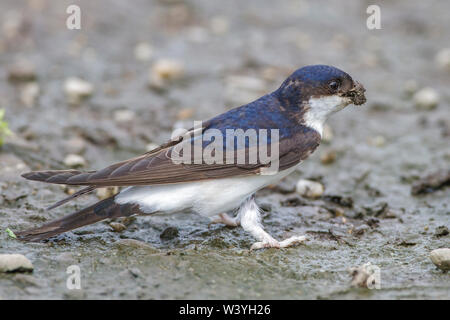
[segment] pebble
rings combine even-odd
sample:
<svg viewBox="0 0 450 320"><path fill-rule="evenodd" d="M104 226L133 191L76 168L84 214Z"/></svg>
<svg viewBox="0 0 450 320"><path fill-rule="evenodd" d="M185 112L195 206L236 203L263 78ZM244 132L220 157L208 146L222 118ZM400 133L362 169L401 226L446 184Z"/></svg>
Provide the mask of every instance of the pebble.
<svg viewBox="0 0 450 320"><path fill-rule="evenodd" d="M445 226L438 226L435 231L435 236L440 237L444 236L449 235L449 231L447 227Z"/></svg>
<svg viewBox="0 0 450 320"><path fill-rule="evenodd" d="M67 97L67 101L71 104L79 104L84 99L92 95L94 90L93 85L86 81L76 77L72 77L67 79L64 83L64 91Z"/></svg>
<svg viewBox="0 0 450 320"><path fill-rule="evenodd" d="M437 66L448 71L450 71L450 48L443 48L445 49L441 49L436 55L435 59Z"/></svg>
<svg viewBox="0 0 450 320"><path fill-rule="evenodd" d="M370 262L358 267L356 267L350 268L349 271L352 276L351 286L354 287L368 288L372 288L377 286L375 277L374 276L370 270L372 266Z"/></svg>
<svg viewBox="0 0 450 320"><path fill-rule="evenodd" d="M121 232L125 230L126 228L127 227L123 224L118 222L112 222L108 225L110 225L114 232Z"/></svg>
<svg viewBox="0 0 450 320"><path fill-rule="evenodd" d="M75 168L76 167L81 167L86 165L86 161L85 160L82 156L75 154L70 154L66 156L64 160L64 164L69 167Z"/></svg>
<svg viewBox="0 0 450 320"><path fill-rule="evenodd" d="M134 50L134 55L136 60L143 62L150 61L153 55L153 49L149 43L145 42L142 42L137 44Z"/></svg>
<svg viewBox="0 0 450 320"><path fill-rule="evenodd" d="M101 200L103 200L112 196L118 193L119 191L119 187L115 186L114 187L110 187L100 188L97 189L96 192L97 197Z"/></svg>
<svg viewBox="0 0 450 320"><path fill-rule="evenodd" d="M33 271L33 266L29 259L27 259L24 255L20 254L0 254L0 272L29 272Z"/></svg>
<svg viewBox="0 0 450 320"><path fill-rule="evenodd" d="M420 90L414 94L413 99L414 102L417 108L423 110L431 110L435 108L439 103L439 96L437 92L433 88L427 87Z"/></svg>
<svg viewBox="0 0 450 320"><path fill-rule="evenodd" d="M33 81L37 78L35 68L33 64L31 62L27 61L20 61L15 64L9 69L8 74L8 80L11 82L24 82Z"/></svg>
<svg viewBox="0 0 450 320"><path fill-rule="evenodd" d="M35 82L31 82L26 84L21 88L20 95L20 99L23 104L28 107L33 107L35 104L38 97L40 93L40 89L38 84Z"/></svg>
<svg viewBox="0 0 450 320"><path fill-rule="evenodd" d="M173 81L178 80L183 77L184 73L184 65L179 61L171 59L160 59L153 64L150 71L149 80L149 86L156 89L163 89L169 84Z"/></svg>
<svg viewBox="0 0 450 320"><path fill-rule="evenodd" d="M171 240L177 237L178 237L179 233L178 229L174 227L167 227L160 235L160 239L165 240Z"/></svg>
<svg viewBox="0 0 450 320"><path fill-rule="evenodd" d="M325 165L331 164L336 161L337 156L336 152L333 150L327 150L329 151L322 152L320 157L321 163Z"/></svg>
<svg viewBox="0 0 450 320"><path fill-rule="evenodd" d="M126 109L122 109L124 110L118 110L114 111L114 118L115 122L120 123L128 123L134 120L136 115L134 111Z"/></svg>
<svg viewBox="0 0 450 320"><path fill-rule="evenodd" d="M302 179L297 182L296 187L296 192L302 196L309 198L313 198L312 199L320 197L324 192L324 187L321 183L310 180L304 179Z"/></svg>
<svg viewBox="0 0 450 320"><path fill-rule="evenodd" d="M439 248L441 249L436 249L431 252L430 254L430 258L435 265L440 269L444 271L446 271L450 270L450 248Z"/></svg>

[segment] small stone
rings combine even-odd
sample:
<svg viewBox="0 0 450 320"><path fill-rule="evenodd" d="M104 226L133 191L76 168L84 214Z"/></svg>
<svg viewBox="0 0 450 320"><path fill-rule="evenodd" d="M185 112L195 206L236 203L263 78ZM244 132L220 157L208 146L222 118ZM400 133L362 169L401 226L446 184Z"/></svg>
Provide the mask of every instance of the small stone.
<svg viewBox="0 0 450 320"><path fill-rule="evenodd" d="M314 199L319 197L324 193L324 189L323 185L318 182L317 182L310 180L304 179L302 179L297 182L296 187L296 192L302 196L305 197Z"/></svg>
<svg viewBox="0 0 450 320"><path fill-rule="evenodd" d="M435 60L438 66L439 67L445 70L450 71L450 48L443 48L445 49L441 49L436 55Z"/></svg>
<svg viewBox="0 0 450 320"><path fill-rule="evenodd" d="M115 186L113 187L109 187L99 188L96 190L96 194L99 199L102 200L106 199L110 197L111 197L119 192L119 187Z"/></svg>
<svg viewBox="0 0 450 320"><path fill-rule="evenodd" d="M135 118L135 112L131 110L125 109L121 110L116 110L114 113L114 118L115 122L120 123L128 123L134 120Z"/></svg>
<svg viewBox="0 0 450 320"><path fill-rule="evenodd" d="M118 222L112 222L108 225L110 225L114 232L121 232L125 230L126 228L127 227L123 224Z"/></svg>
<svg viewBox="0 0 450 320"><path fill-rule="evenodd" d="M33 266L31 262L24 255L20 254L0 254L0 272L29 272L33 271Z"/></svg>
<svg viewBox="0 0 450 320"><path fill-rule="evenodd" d="M64 86L64 91L66 95L67 99L70 104L79 104L83 100L93 94L94 89L92 84L84 80L74 77L66 79Z"/></svg>
<svg viewBox="0 0 450 320"><path fill-rule="evenodd" d="M23 82L34 81L36 78L36 73L34 65L31 62L27 61L21 61L19 62L18 62L9 69L8 74L8 80L11 82Z"/></svg>
<svg viewBox="0 0 450 320"><path fill-rule="evenodd" d="M322 153L320 157L321 163L325 165L331 164L336 161L337 156L336 152L333 150L329 150Z"/></svg>
<svg viewBox="0 0 450 320"><path fill-rule="evenodd" d="M163 240L171 240L177 237L178 237L179 232L177 228L173 227L168 227L160 234L160 238Z"/></svg>
<svg viewBox="0 0 450 320"><path fill-rule="evenodd" d="M423 110L431 110L435 108L439 103L439 96L437 92L432 88L427 87L420 90L414 94L413 99L414 102L417 108Z"/></svg>
<svg viewBox="0 0 450 320"><path fill-rule="evenodd" d="M436 249L431 252L430 254L430 258L435 265L440 269L444 271L446 271L450 270L450 248L439 248L441 249Z"/></svg>
<svg viewBox="0 0 450 320"><path fill-rule="evenodd" d="M28 107L30 107L34 106L38 97L40 93L40 89L37 83L35 82L31 82L26 84L22 87L20 94L20 99L23 104Z"/></svg>
<svg viewBox="0 0 450 320"><path fill-rule="evenodd" d="M179 61L171 59L160 59L154 63L151 69L149 79L149 86L156 89L163 89L169 84L174 81L182 78L184 74L184 65Z"/></svg>
<svg viewBox="0 0 450 320"><path fill-rule="evenodd" d="M349 268L349 271L352 277L351 285L352 287L371 288L379 288L380 284L381 283L377 283L377 279L374 270L377 266L372 266L370 262L358 267Z"/></svg>
<svg viewBox="0 0 450 320"><path fill-rule="evenodd" d="M449 229L445 226L440 226L436 228L434 236L435 235L436 237L440 237L445 236L449 234Z"/></svg>
<svg viewBox="0 0 450 320"><path fill-rule="evenodd" d="M85 160L82 156L75 154L70 154L66 156L64 160L64 164L69 167L75 168L76 167L82 167L86 165L86 161Z"/></svg>
<svg viewBox="0 0 450 320"><path fill-rule="evenodd" d="M152 58L153 54L153 49L149 43L145 42L142 42L137 44L134 50L134 53L136 60L143 62L149 61Z"/></svg>

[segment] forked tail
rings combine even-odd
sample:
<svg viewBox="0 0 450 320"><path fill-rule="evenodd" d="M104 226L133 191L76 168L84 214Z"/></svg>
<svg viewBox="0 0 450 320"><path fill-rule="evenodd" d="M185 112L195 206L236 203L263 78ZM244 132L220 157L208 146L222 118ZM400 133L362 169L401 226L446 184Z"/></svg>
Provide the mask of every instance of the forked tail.
<svg viewBox="0 0 450 320"><path fill-rule="evenodd" d="M38 242L71 230L103 220L109 218L114 218L136 214L140 213L139 206L135 204L119 204L114 201L114 196L98 202L95 204L57 220L53 221L42 226L15 233L18 239L25 241Z"/></svg>

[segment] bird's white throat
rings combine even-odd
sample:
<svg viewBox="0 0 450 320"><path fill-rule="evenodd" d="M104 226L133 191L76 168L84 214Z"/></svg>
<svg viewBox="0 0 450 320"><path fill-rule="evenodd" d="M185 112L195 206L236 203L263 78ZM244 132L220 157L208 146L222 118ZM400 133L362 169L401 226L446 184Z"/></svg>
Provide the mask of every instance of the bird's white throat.
<svg viewBox="0 0 450 320"><path fill-rule="evenodd" d="M313 97L308 100L309 109L304 115L304 119L305 125L316 130L322 136L324 124L330 115L336 112L342 110L346 106L351 103L350 99L346 97L342 97L338 95L331 95L329 96Z"/></svg>

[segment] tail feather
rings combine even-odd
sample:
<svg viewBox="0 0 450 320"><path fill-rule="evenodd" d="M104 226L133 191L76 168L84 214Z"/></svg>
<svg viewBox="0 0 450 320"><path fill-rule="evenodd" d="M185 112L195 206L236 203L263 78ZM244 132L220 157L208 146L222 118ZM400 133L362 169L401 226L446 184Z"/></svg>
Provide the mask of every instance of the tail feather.
<svg viewBox="0 0 450 320"><path fill-rule="evenodd" d="M61 200L46 208L46 210L51 210L64 204L82 195L92 192L97 187L93 186L88 186L74 193L68 197L65 198Z"/></svg>
<svg viewBox="0 0 450 320"><path fill-rule="evenodd" d="M29 180L38 181L57 184L70 184L68 181L71 177L79 175L84 174L88 175L97 172L95 171L87 171L85 172L77 170L51 170L49 171L35 171L29 172L22 174L22 178L23 177Z"/></svg>
<svg viewBox="0 0 450 320"><path fill-rule="evenodd" d="M38 242L71 230L103 220L109 218L115 218L124 216L128 216L141 213L137 204L117 204L114 200L114 196L103 200L93 205L71 214L62 218L43 225L43 226L15 233L18 239L25 241Z"/></svg>

